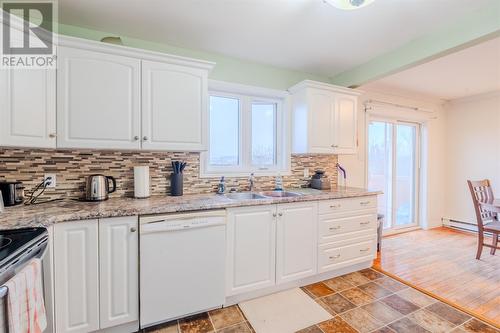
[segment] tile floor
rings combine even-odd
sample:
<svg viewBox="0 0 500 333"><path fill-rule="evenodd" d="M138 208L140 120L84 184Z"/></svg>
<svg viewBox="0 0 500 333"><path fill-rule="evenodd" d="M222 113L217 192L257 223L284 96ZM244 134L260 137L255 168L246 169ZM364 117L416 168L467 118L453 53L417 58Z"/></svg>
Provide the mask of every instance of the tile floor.
<svg viewBox="0 0 500 333"><path fill-rule="evenodd" d="M325 321L302 330L298 333L449 333L500 333L500 331L474 318L428 296L372 269L367 269L303 287L303 291L334 316L331 320ZM237 305L222 309L216 310L179 320L146 330L147 333L253 333L253 329Z"/></svg>

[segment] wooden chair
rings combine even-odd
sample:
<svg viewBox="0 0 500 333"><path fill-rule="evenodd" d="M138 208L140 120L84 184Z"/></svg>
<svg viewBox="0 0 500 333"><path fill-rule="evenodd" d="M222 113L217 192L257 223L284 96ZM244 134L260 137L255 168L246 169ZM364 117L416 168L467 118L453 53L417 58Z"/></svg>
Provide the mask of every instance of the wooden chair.
<svg viewBox="0 0 500 333"><path fill-rule="evenodd" d="M495 255L496 249L500 249L498 245L500 230L500 223L498 219L498 213L494 211L484 209L480 204L491 204L494 200L494 195L489 180L476 181L467 181L472 197L476 214L478 227L478 247L476 259L480 259L482 252L484 246L491 248L490 254ZM492 245L484 243L484 235L485 231L491 233L493 237Z"/></svg>

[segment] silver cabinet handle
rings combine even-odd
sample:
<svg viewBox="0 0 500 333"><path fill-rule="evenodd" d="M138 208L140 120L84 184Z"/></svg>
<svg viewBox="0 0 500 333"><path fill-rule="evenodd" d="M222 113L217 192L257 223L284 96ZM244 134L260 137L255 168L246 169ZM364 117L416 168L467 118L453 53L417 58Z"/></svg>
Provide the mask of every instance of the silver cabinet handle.
<svg viewBox="0 0 500 333"><path fill-rule="evenodd" d="M273 213L273 217L276 217L278 215L275 213Z"/></svg>
<svg viewBox="0 0 500 333"><path fill-rule="evenodd" d="M364 249L360 249L360 252L366 252L370 250L370 248L366 248Z"/></svg>
<svg viewBox="0 0 500 333"><path fill-rule="evenodd" d="M148 137L146 136L144 136L143 139L143 141L148 141Z"/></svg>
<svg viewBox="0 0 500 333"><path fill-rule="evenodd" d="M49 138L56 138L57 134L56 136L56 133L50 133L49 136Z"/></svg>
<svg viewBox="0 0 500 333"><path fill-rule="evenodd" d="M333 260L338 258L342 255L338 254L334 256L330 256L329 259L332 260Z"/></svg>
<svg viewBox="0 0 500 333"><path fill-rule="evenodd" d="M138 141L139 140L139 136L134 136L133 140L134 138L134 141Z"/></svg>
<svg viewBox="0 0 500 333"><path fill-rule="evenodd" d="M135 232L138 230L134 227L131 227L130 230L130 232L134 233Z"/></svg>
<svg viewBox="0 0 500 333"><path fill-rule="evenodd" d="M278 216L281 217L283 216L283 213L279 213Z"/></svg>
<svg viewBox="0 0 500 333"><path fill-rule="evenodd" d="M366 205L370 204L370 201L364 201L359 203L361 204L359 205Z"/></svg>
<svg viewBox="0 0 500 333"><path fill-rule="evenodd" d="M330 227L329 230L337 230L341 228L341 226L337 226L333 227Z"/></svg>
<svg viewBox="0 0 500 333"><path fill-rule="evenodd" d="M367 225L371 223L368 221L366 222L360 222L360 225Z"/></svg>
<svg viewBox="0 0 500 333"><path fill-rule="evenodd" d="M337 205L330 205L330 208L336 209L334 208L339 208L342 206L339 204L335 204Z"/></svg>
<svg viewBox="0 0 500 333"><path fill-rule="evenodd" d="M336 148L338 148L338 145L332 144L331 147Z"/></svg>

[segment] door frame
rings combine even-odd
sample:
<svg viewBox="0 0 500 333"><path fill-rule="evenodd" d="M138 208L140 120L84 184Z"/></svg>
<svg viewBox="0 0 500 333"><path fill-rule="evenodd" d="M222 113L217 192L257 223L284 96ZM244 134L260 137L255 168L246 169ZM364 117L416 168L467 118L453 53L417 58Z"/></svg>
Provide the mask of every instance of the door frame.
<svg viewBox="0 0 500 333"><path fill-rule="evenodd" d="M422 174L421 170L422 164L422 128L423 124L421 122L405 120L400 118L379 116L366 113L365 122L365 136L366 140L365 151L365 187L368 188L369 176L368 172L369 152L369 126L371 122L383 122L393 124L392 143L392 151L395 152L396 142L395 138L397 133L397 127L393 125L403 124L415 126L416 130L415 141L415 181L414 202L415 206L414 211L414 222L408 225L395 227L393 225L393 221L391 221L391 227L388 229L383 229L383 235L389 235L394 233L398 233L421 228L422 224L421 217L421 208L420 201L422 182ZM395 197L392 195L392 214L393 220L395 215L395 204L394 206ZM396 171L396 159L392 158L392 170ZM392 183L392 193L395 193L395 187L396 183L393 176Z"/></svg>

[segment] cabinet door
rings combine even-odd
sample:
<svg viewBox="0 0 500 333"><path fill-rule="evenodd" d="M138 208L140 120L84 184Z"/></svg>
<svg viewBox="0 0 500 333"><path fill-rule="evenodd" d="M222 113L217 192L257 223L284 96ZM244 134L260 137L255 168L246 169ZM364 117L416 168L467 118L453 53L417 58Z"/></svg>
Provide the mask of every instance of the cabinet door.
<svg viewBox="0 0 500 333"><path fill-rule="evenodd" d="M101 219L99 221L100 276L100 328L102 329L131 322L138 320L138 310L139 306L138 291L138 278L139 274L138 265L138 222L137 217L124 217Z"/></svg>
<svg viewBox="0 0 500 333"><path fill-rule="evenodd" d="M64 47L59 47L58 52L58 109L57 113L58 147L71 148L135 149L140 148L140 60L103 53Z"/></svg>
<svg viewBox="0 0 500 333"><path fill-rule="evenodd" d="M336 99L335 108L334 137L334 148L336 154L355 154L357 146L356 138L357 134L357 97L337 95Z"/></svg>
<svg viewBox="0 0 500 333"><path fill-rule="evenodd" d="M207 101L208 97L207 78L207 71L189 67L149 61L142 61L142 80L143 84L142 99L143 106L142 119L143 148L176 151L199 151L206 150L207 138Z"/></svg>
<svg viewBox="0 0 500 333"><path fill-rule="evenodd" d="M15 146L49 148L56 148L55 134L56 130L56 107L55 103L56 91L56 79L55 70L31 69L5 69L0 71L0 146Z"/></svg>
<svg viewBox="0 0 500 333"><path fill-rule="evenodd" d="M84 221L63 223L55 225L54 232L54 261L55 309L56 333L70 333L90 332L99 329L99 287L98 238L98 220L88 220Z"/></svg>
<svg viewBox="0 0 500 333"><path fill-rule="evenodd" d="M317 89L311 89L309 95L309 104L310 108L309 115L309 153L333 153L333 133L334 109L334 101L333 94L329 91Z"/></svg>
<svg viewBox="0 0 500 333"><path fill-rule="evenodd" d="M306 277L315 274L317 269L317 233L318 217L317 202L312 203L298 203L278 205L277 238L277 246L276 265L277 269L276 276L277 283L282 283Z"/></svg>
<svg viewBox="0 0 500 333"><path fill-rule="evenodd" d="M228 210L227 243L227 296L275 285L275 233L276 207L274 206L265 206L241 208L237 208Z"/></svg>

